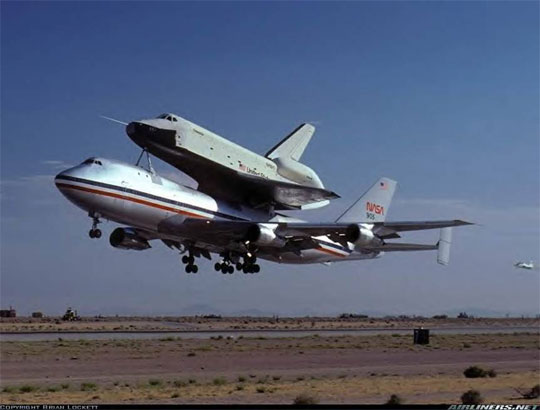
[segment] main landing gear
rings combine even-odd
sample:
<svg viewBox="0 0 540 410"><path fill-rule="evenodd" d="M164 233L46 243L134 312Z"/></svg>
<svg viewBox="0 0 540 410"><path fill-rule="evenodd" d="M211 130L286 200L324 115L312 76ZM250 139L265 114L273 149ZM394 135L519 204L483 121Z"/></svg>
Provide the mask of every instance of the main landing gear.
<svg viewBox="0 0 540 410"><path fill-rule="evenodd" d="M97 225L102 222L99 219L99 214L89 213L89 215L93 220L92 228L89 232L89 237L92 238L99 238L103 235L102 234L101 230L97 228Z"/></svg>
<svg viewBox="0 0 540 410"><path fill-rule="evenodd" d="M252 273L256 273L260 272L260 267L256 262L257 260L256 256L248 253L243 258L244 262L242 263L237 263L237 270L242 270L243 274Z"/></svg>
<svg viewBox="0 0 540 410"><path fill-rule="evenodd" d="M190 250L189 255L186 255L182 256L182 262L186 265L185 269L186 273L197 273L198 271L198 267L195 263L195 258Z"/></svg>
<svg viewBox="0 0 540 410"><path fill-rule="evenodd" d="M230 274L234 273L234 267L229 259L225 259L221 262L219 262L214 265L214 267L216 271L220 271L224 274Z"/></svg>
<svg viewBox="0 0 540 410"><path fill-rule="evenodd" d="M249 273L258 273L260 270L260 266L256 263L257 259L256 259L255 255L249 253L243 256L243 262L240 261L240 255L232 256L228 254L222 254L223 260L215 264L214 267L216 271L220 271L224 274L232 274L236 268L237 271L241 271L246 274Z"/></svg>

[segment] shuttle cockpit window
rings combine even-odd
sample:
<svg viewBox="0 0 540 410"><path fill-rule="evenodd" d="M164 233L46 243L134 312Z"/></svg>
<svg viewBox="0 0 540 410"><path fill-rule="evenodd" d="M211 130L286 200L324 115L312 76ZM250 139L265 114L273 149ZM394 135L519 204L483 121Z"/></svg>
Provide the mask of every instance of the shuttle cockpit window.
<svg viewBox="0 0 540 410"><path fill-rule="evenodd" d="M178 121L176 117L170 114L165 113L160 115L156 118L161 119L165 119L172 122L176 122Z"/></svg>

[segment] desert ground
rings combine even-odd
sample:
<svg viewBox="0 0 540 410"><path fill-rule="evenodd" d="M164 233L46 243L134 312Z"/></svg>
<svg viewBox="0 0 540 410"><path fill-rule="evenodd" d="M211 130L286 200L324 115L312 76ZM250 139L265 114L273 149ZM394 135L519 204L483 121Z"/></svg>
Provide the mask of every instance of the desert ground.
<svg viewBox="0 0 540 410"><path fill-rule="evenodd" d="M263 332L257 337L230 337L214 336L208 339L182 339L181 334L154 340L130 339L91 340L19 341L1 343L0 367L1 403L291 403L301 395L322 403L385 403L393 393L399 395L405 403L460 403L460 395L470 389L479 390L486 403L530 403L538 401L524 399L520 393L540 383L540 332L530 331L488 334L433 334L429 345L412 345L412 334L356 335L323 336L315 334L304 337L265 337ZM384 319L353 321L310 319L265 320L238 318L227 322L229 326L247 326L242 329L255 329L259 326L289 326L295 329L316 328L356 326L383 327ZM161 326L176 320L145 320L139 323L111 318L100 322L84 321L59 325L98 328L110 326L114 329L121 323L129 328L162 330ZM538 319L499 319L496 323L489 318L478 322L467 319L472 326L538 327ZM462 372L472 364L492 371L494 377L466 378ZM193 318L189 323L201 330L214 326L223 329L225 320ZM38 322L20 320L2 323L1 331L28 325L40 330ZM406 324L397 320L385 326L395 328L417 326L419 321L409 320ZM428 328L434 319L426 319L420 324ZM441 326L457 326L452 319ZM54 321L40 324L60 326Z"/></svg>

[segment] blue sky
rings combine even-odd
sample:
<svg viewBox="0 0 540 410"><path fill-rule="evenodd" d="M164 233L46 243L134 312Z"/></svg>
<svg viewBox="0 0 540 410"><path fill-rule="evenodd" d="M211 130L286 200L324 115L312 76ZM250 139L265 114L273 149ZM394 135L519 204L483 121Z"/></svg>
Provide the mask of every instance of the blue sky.
<svg viewBox="0 0 540 410"><path fill-rule="evenodd" d="M338 313L344 311L403 312L425 314L468 308L496 312L539 313L539 274L515 271L511 266L516 259L540 260L539 5L535 2L6 2L1 3L1 55L2 305L12 303L22 311L37 309L53 313L72 303L83 312L114 313L172 313L206 308L226 312L256 310L286 314ZM175 112L261 154L301 122L315 122L318 129L302 160L317 170L326 185L344 197L326 209L304 215L309 219L331 219L381 175L400 182L389 219L469 218L482 226L456 230L452 265L445 269L435 265L433 253L390 255L379 261L308 267L264 265L260 277L223 278L207 266L198 277L183 275L176 254L158 245L141 255L112 249L106 241L91 241L85 237L91 221L56 192L51 177L63 167L95 154L134 163L139 152L120 126L99 119L100 113L127 121L168 112ZM175 170L156 160L159 171L169 174ZM410 238L436 241L432 232Z"/></svg>

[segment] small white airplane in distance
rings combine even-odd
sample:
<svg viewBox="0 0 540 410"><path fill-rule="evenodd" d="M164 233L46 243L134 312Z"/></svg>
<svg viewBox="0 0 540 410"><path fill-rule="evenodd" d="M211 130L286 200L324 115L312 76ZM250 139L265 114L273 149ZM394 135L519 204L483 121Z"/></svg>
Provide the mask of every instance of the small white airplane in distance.
<svg viewBox="0 0 540 410"><path fill-rule="evenodd" d="M537 269L540 268L531 261L527 263L525 262L521 262L521 261L514 264L514 267L529 270Z"/></svg>
<svg viewBox="0 0 540 410"><path fill-rule="evenodd" d="M100 158L89 158L79 165L62 172L55 177L55 184L64 196L87 213L93 220L90 238L100 238L102 232L96 227L102 218L129 225L115 229L110 236L110 245L120 249L143 250L151 247L150 240L160 240L172 249L180 250L186 273L197 273L196 257L211 259L210 253L218 253L222 259L213 266L223 273L233 273L235 269L248 273L259 272L258 258L276 262L301 264L370 259L382 256L384 252L438 250L438 263L448 265L451 240L451 227L471 224L460 220L389 222L385 221L397 183L389 178L381 178L333 223L310 223L276 212L283 209L300 210L323 206L338 195L325 189L315 171L298 162L314 131L314 126L303 124L267 153L264 157L252 152L173 114L164 114L155 119L127 124L127 134L144 149L136 165ZM184 186L157 174L151 166L149 151L193 177L199 184L197 189ZM439 241L435 244L413 244L387 241L400 237L399 232L441 228ZM148 170L138 165L145 150L148 158Z"/></svg>

